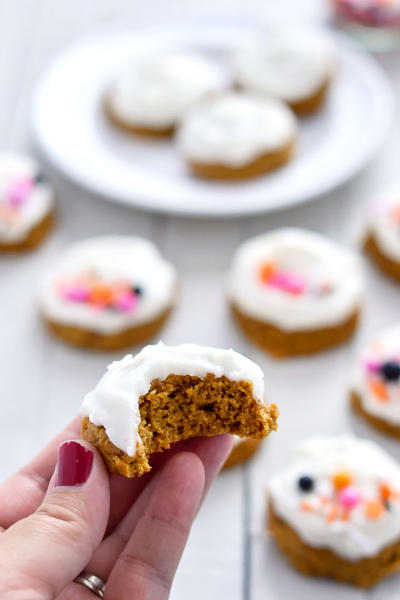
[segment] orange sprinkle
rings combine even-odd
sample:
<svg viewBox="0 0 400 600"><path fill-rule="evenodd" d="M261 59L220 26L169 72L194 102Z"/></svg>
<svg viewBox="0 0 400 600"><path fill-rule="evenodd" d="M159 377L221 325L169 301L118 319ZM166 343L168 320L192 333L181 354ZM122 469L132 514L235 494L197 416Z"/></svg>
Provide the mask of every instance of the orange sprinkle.
<svg viewBox="0 0 400 600"><path fill-rule="evenodd" d="M339 516L339 507L335 504L331 506L327 513L326 518L327 521L330 522L337 520Z"/></svg>
<svg viewBox="0 0 400 600"><path fill-rule="evenodd" d="M384 505L381 500L371 500L364 503L364 512L366 516L370 519L375 520L379 519L382 515L384 513L385 509Z"/></svg>
<svg viewBox="0 0 400 600"><path fill-rule="evenodd" d="M326 496L320 496L319 501L320 499L320 503L324 506L326 506L329 502L329 498Z"/></svg>
<svg viewBox="0 0 400 600"><path fill-rule="evenodd" d="M343 521L348 521L350 517L350 513L348 511L344 511L341 515L340 519Z"/></svg>
<svg viewBox="0 0 400 600"><path fill-rule="evenodd" d="M371 378L369 381L369 386L370 390L377 398L380 402L387 402L389 398L387 388L384 382L380 380L375 378Z"/></svg>
<svg viewBox="0 0 400 600"><path fill-rule="evenodd" d="M394 207L391 212L391 214L392 218L398 222L400 222L400 205L395 207Z"/></svg>
<svg viewBox="0 0 400 600"><path fill-rule="evenodd" d="M343 470L335 473L332 478L333 483L336 489L339 490L343 489L351 484L353 480L351 474L347 471Z"/></svg>
<svg viewBox="0 0 400 600"><path fill-rule="evenodd" d="M306 501L302 501L300 504L301 511L302 510L308 512L312 511L313 509L312 504Z"/></svg>
<svg viewBox="0 0 400 600"><path fill-rule="evenodd" d="M262 265L260 269L260 279L264 282L268 282L268 281L271 276L276 270L276 266L274 262L272 261L265 261Z"/></svg>
<svg viewBox="0 0 400 600"><path fill-rule="evenodd" d="M112 300L113 294L113 288L109 285L102 283L94 283L90 291L90 302L97 304L104 305L108 304Z"/></svg>
<svg viewBox="0 0 400 600"><path fill-rule="evenodd" d="M387 483L383 482L382 481L379 485L379 490L382 501L386 501L391 497L392 491L390 487Z"/></svg>

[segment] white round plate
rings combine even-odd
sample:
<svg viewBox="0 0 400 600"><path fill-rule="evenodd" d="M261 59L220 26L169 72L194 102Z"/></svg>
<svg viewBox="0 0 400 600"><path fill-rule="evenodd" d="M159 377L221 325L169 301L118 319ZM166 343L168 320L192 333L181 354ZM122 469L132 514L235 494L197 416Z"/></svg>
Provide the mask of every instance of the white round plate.
<svg viewBox="0 0 400 600"><path fill-rule="evenodd" d="M160 49L181 47L193 48L212 54L229 68L229 52L250 31L248 26L197 26L146 31L140 33L96 35L72 46L55 60L39 84L33 106L33 120L34 132L41 149L56 168L79 184L111 200L150 210L196 216L229 216L271 211L307 201L343 183L369 162L383 140L393 113L393 101L391 89L384 74L373 59L337 36L338 69L327 104L318 114L302 120L297 155L290 164L261 178L240 182L213 182L198 180L189 174L173 142L137 139L116 130L105 120L101 108L102 94L123 64L138 53Z"/></svg>

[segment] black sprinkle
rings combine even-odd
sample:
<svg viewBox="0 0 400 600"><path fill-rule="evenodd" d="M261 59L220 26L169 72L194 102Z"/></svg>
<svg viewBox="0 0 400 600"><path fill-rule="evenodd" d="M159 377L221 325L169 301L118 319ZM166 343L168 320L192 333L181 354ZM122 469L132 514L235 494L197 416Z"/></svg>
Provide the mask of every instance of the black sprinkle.
<svg viewBox="0 0 400 600"><path fill-rule="evenodd" d="M298 481L298 485L301 490L305 492L308 492L313 490L314 486L314 481L312 477L304 475L306 476L301 476Z"/></svg>
<svg viewBox="0 0 400 600"><path fill-rule="evenodd" d="M132 286L132 291L138 296L139 296L143 295L143 291L142 287L138 286L134 286L133 288Z"/></svg>
<svg viewBox="0 0 400 600"><path fill-rule="evenodd" d="M381 367L380 371L382 375L386 381L392 381L397 382L400 378L400 363L393 361L386 361Z"/></svg>

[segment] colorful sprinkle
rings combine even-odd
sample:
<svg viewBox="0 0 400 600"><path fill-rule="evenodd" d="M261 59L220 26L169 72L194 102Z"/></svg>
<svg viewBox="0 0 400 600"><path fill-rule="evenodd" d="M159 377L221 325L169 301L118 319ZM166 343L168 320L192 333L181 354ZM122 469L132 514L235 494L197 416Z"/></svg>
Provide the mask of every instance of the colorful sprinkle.
<svg viewBox="0 0 400 600"><path fill-rule="evenodd" d="M353 480L351 475L348 471L344 470L342 470L337 472L333 475L332 480L334 485L337 490L341 490L351 485Z"/></svg>
<svg viewBox="0 0 400 600"><path fill-rule="evenodd" d="M341 505L346 509L352 510L361 500L361 496L358 490L355 486L350 485L340 490L339 494L338 499Z"/></svg>
<svg viewBox="0 0 400 600"><path fill-rule="evenodd" d="M364 507L364 512L367 517L372 520L376 520L380 518L385 511L385 507L382 501L374 499L369 501L365 502Z"/></svg>
<svg viewBox="0 0 400 600"><path fill-rule="evenodd" d="M400 377L400 364L394 361L388 361L383 363L381 367L380 371L385 380L391 382L395 382L399 381Z"/></svg>
<svg viewBox="0 0 400 600"><path fill-rule="evenodd" d="M8 191L8 197L9 203L13 206L18 207L23 204L26 200L31 191L34 186L34 180L31 178L23 178L15 181L10 187Z"/></svg>
<svg viewBox="0 0 400 600"><path fill-rule="evenodd" d="M389 394L386 386L384 382L376 378L372 378L368 380L368 385L371 392L380 402L387 402L389 399Z"/></svg>
<svg viewBox="0 0 400 600"><path fill-rule="evenodd" d="M379 487L379 491L382 501L386 501L390 498L392 494L392 490L390 486L385 482L380 482Z"/></svg>

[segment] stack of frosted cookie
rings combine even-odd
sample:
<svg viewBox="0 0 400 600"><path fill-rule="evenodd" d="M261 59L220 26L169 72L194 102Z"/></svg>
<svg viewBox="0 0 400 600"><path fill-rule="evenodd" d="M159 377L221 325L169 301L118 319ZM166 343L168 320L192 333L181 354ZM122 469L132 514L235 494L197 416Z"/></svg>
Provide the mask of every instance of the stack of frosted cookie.
<svg viewBox="0 0 400 600"><path fill-rule="evenodd" d="M295 115L311 114L323 105L333 78L335 69L335 53L331 39L326 34L308 29L275 27L252 33L233 51L224 64L207 55L181 50L173 50L138 57L115 78L104 92L103 103L105 115L111 124L126 133L141 137L154 138L175 136L178 150L193 175L209 179L240 179L262 175L286 164L293 158L300 129Z"/></svg>

